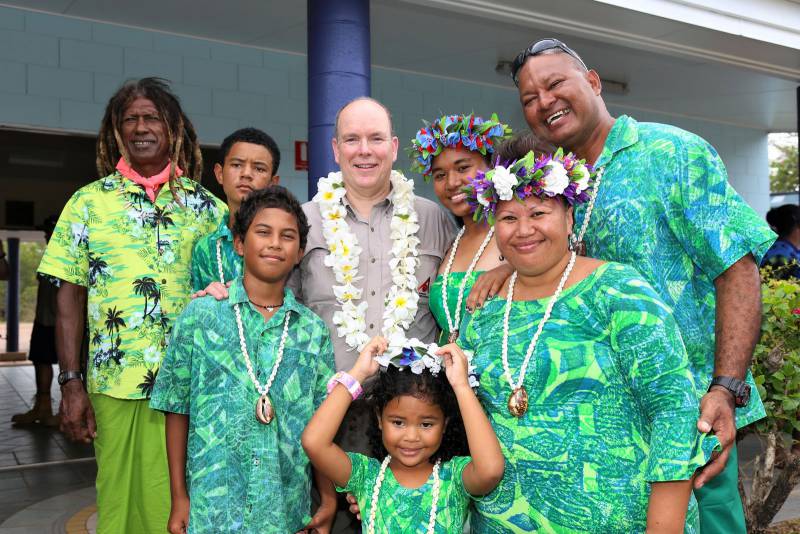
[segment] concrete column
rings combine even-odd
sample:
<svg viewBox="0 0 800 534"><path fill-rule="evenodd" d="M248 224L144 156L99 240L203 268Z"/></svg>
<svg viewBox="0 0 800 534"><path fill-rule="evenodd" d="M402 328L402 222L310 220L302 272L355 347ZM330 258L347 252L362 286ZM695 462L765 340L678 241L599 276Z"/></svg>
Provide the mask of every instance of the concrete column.
<svg viewBox="0 0 800 534"><path fill-rule="evenodd" d="M370 95L370 35L369 0L308 0L308 156L309 160L308 183L309 200L316 192L316 185L318 178L337 168L330 145L333 134L335 115L339 108L353 98Z"/></svg>
<svg viewBox="0 0 800 534"><path fill-rule="evenodd" d="M19 348L19 303L20 281L19 270L20 272L20 258L19 254L20 242L19 238L8 238L7 245L7 259L9 266L9 275L7 284L6 299L6 323L7 331L6 352L18 352Z"/></svg>

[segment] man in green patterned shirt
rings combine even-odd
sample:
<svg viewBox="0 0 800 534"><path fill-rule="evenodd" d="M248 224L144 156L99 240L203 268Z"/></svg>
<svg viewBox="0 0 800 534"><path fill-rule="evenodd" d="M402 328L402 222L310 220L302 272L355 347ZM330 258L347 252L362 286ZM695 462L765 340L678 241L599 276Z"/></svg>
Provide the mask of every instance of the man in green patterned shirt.
<svg viewBox="0 0 800 534"><path fill-rule="evenodd" d="M231 230L235 215L245 197L255 190L279 183L278 169L280 162L280 150L271 136L256 128L243 128L232 133L223 140L220 149L221 162L214 165L214 173L218 182L223 188L227 201L229 216L221 221L216 230L200 239L195 246L192 255L191 278L193 291L197 292L205 289L213 282L219 281L222 274L223 283L228 282L242 274L242 259L234 250Z"/></svg>
<svg viewBox="0 0 800 534"><path fill-rule="evenodd" d="M764 222L729 185L724 166L714 148L696 135L668 125L638 122L627 116L611 117L603 101L599 76L587 68L576 52L554 38L537 41L517 56L512 73L528 125L538 138L571 151L604 171L584 239L589 256L633 265L672 308L682 334L699 391L704 391L698 428L704 432L713 429L724 448L722 454L701 472L695 481L703 534L744 532L744 518L737 487L738 470L735 445L735 430L766 415L749 372L753 349L759 336L761 307L758 262L776 237ZM580 229L588 210L577 209L575 227Z"/></svg>
<svg viewBox="0 0 800 534"><path fill-rule="evenodd" d="M71 439L94 443L97 463L98 534L163 532L169 512L169 492L163 415L150 409L147 404L175 319L188 302L191 291L189 273L191 252L197 237L216 227L223 213L223 204L199 184L202 162L194 129L164 80L145 78L122 86L108 103L98 139L98 171L101 178L78 190L65 206L38 270L63 281L57 296L56 333L62 393L62 429ZM89 359L87 368L88 396L81 382L79 353L84 331L84 309L88 309Z"/></svg>

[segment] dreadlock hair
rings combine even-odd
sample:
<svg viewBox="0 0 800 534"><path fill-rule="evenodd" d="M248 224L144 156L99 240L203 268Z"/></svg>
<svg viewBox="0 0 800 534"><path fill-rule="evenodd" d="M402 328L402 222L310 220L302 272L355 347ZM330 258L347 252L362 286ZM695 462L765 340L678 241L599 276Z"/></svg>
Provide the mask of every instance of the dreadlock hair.
<svg viewBox="0 0 800 534"><path fill-rule="evenodd" d="M426 369L421 374L415 374L409 369L402 370L390 365L385 371L381 371L369 387L365 398L373 421L366 429L373 455L380 459L384 458L388 453L383 444L382 433L377 423L386 405L396 397L407 395L413 396L439 406L445 416L446 423L440 447L428 460L433 464L438 458L445 462L456 456L464 456L469 454L467 443L466 434L455 394L447 379L443 368L436 376Z"/></svg>
<svg viewBox="0 0 800 534"><path fill-rule="evenodd" d="M128 81L112 96L107 105L98 136L96 152L96 166L100 177L112 174L121 156L130 164L130 159L120 134L123 115L128 106L137 98L145 98L153 102L166 129L170 148L170 164L169 187L174 199L180 204L176 188L177 177L175 172L179 166L186 176L200 183L202 171L202 156L196 133L192 124L181 108L178 98L172 92L166 79L153 77L147 77Z"/></svg>

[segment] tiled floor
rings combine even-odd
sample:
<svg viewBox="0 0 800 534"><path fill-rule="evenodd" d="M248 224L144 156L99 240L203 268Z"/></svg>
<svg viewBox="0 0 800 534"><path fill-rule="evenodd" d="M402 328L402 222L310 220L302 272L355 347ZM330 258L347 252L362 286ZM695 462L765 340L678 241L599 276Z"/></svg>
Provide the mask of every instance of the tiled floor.
<svg viewBox="0 0 800 534"><path fill-rule="evenodd" d="M21 427L10 424L12 414L28 411L35 393L33 366L1 366L0 371L0 525L13 515L38 502L57 496L93 486L96 473L92 446L70 443L57 430L36 425ZM57 408L60 397L57 387L52 387L53 407Z"/></svg>

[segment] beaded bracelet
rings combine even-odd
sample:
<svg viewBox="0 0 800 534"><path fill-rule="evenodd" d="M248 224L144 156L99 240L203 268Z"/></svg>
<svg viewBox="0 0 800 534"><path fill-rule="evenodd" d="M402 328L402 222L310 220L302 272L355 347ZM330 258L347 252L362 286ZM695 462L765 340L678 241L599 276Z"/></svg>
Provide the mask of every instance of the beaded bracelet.
<svg viewBox="0 0 800 534"><path fill-rule="evenodd" d="M363 389L360 383L350 374L342 371L335 373L328 382L327 387L328 394L330 394L336 386L338 384L342 384L349 392L353 400L355 400L361 396L363 392Z"/></svg>

